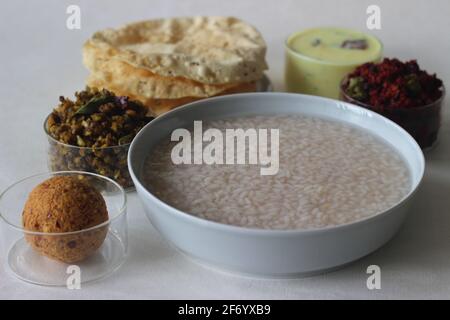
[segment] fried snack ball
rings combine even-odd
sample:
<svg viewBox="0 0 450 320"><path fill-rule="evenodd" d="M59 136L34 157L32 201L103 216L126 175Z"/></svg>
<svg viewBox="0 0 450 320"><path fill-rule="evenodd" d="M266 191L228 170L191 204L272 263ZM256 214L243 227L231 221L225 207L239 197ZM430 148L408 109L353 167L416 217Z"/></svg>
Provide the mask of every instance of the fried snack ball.
<svg viewBox="0 0 450 320"><path fill-rule="evenodd" d="M39 184L32 190L24 207L22 218L24 230L45 233L60 233L62 234L40 235L26 234L27 241L35 250L49 258L66 263L73 263L82 261L94 253L103 243L107 233L107 226L86 231L78 232L98 225L108 220L108 214L106 204L100 192L86 181L74 176L55 176Z"/></svg>

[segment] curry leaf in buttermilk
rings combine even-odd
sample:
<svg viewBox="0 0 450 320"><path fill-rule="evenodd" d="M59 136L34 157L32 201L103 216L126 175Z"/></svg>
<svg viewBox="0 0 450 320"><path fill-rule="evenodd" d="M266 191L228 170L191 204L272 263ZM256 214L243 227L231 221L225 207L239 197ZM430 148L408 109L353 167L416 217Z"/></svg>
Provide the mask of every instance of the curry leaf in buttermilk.
<svg viewBox="0 0 450 320"><path fill-rule="evenodd" d="M314 47L316 47L320 45L321 44L321 40L319 38L315 38L312 42L311 45Z"/></svg>
<svg viewBox="0 0 450 320"><path fill-rule="evenodd" d="M346 40L341 44L341 48L348 49L353 49L364 50L368 48L367 40L365 39L359 39L355 40Z"/></svg>

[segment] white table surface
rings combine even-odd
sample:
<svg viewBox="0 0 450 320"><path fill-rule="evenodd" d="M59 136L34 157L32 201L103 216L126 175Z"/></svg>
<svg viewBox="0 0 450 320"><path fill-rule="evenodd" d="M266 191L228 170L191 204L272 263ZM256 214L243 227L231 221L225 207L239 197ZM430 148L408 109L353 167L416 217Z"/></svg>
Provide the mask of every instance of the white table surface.
<svg viewBox="0 0 450 320"><path fill-rule="evenodd" d="M105 27L115 27L131 21L157 17L188 15L235 15L253 24L263 33L268 45L269 76L278 90L283 90L283 43L288 33L308 27L327 25L343 26L366 30L366 9L369 4L377 4L381 7L382 29L373 33L384 42L386 56L404 59L417 58L423 68L439 75L448 86L450 82L450 19L450 2L445 0L421 1L365 1L285 0L165 1L32 1L16 0L2 3L0 14L0 190L21 178L46 170L46 152L47 142L42 129L43 119L57 103L59 95L72 95L74 90L83 88L87 72L81 64L81 45L92 33ZM0 256L0 298L48 298L53 299L140 298L283 299L316 298L450 298L450 131L449 114L446 110L441 135L440 145L427 155L426 177L414 207L404 227L395 239L375 253L336 272L310 278L291 280L259 280L219 273L193 263L168 246L147 220L135 193L129 194L129 256L122 268L104 280L83 286L81 290L69 290L65 288L49 288L30 285L13 278L4 268L4 256ZM81 6L82 30L67 30L65 8L70 4L77 4ZM381 290L369 291L366 287L366 267L374 263L381 267ZM448 108L448 98L444 106Z"/></svg>

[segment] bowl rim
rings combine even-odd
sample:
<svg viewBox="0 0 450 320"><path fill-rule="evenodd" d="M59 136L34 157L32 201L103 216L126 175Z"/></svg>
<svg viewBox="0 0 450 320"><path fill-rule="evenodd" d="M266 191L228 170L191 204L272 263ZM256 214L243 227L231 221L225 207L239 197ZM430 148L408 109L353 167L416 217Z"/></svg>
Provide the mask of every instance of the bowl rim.
<svg viewBox="0 0 450 320"><path fill-rule="evenodd" d="M418 110L421 111L430 108L443 102L446 94L446 90L443 82L440 88L441 92L441 96L437 99L429 104L423 105L417 107L409 108L402 107L398 108L385 107L385 110L393 111L408 112L413 112ZM351 104L363 107L371 111L375 110L375 107L372 105L358 100L348 95L344 88L344 83L349 80L349 75L346 75L341 81L339 85L339 89L341 96L345 99L349 99L344 101Z"/></svg>
<svg viewBox="0 0 450 320"><path fill-rule="evenodd" d="M126 212L127 200L126 192L120 184L109 178L98 174L82 171L55 171L51 172L43 172L23 178L10 185L0 193L0 203L6 193L21 183L33 178L46 176L50 177L60 175L87 175L95 177L113 184L118 189L122 199L122 203L116 214L112 217L110 217L108 212L108 219L100 224L80 230L67 232L45 232L33 231L25 229L21 226L19 226L6 218L4 214L0 211L0 220L2 220L10 227L16 230L24 233L28 235L51 236L63 236L80 234L104 227L123 216Z"/></svg>
<svg viewBox="0 0 450 320"><path fill-rule="evenodd" d="M131 142L126 143L124 144L120 144L112 146L102 147L83 147L69 144L58 140L51 135L48 130L47 125L48 118L50 117L52 113L51 113L46 116L44 121L43 126L44 131L47 136L47 138L55 143L63 146L69 148L79 149L86 150L99 150L99 151L103 150L107 150L121 148L128 148L131 144Z"/></svg>
<svg viewBox="0 0 450 320"><path fill-rule="evenodd" d="M301 234L308 234L312 235L327 232L347 229L371 223L384 217L402 206L416 193L423 181L425 170L425 160L424 155L420 147L413 137L404 129L391 120L375 112L347 102L324 97L302 94L282 92L259 92L255 93L243 93L220 96L205 99L193 102L174 109L158 117L143 127L132 141L127 157L129 171L139 196L144 203L138 190L143 190L145 195L160 206L164 207L170 214L187 222L196 224L206 228L211 228L217 230L242 234L248 234L270 236L295 236ZM415 150L420 162L419 174L416 183L412 185L410 191L394 205L381 212L374 213L370 216L364 218L338 225L304 229L266 229L245 227L227 224L201 218L178 209L161 200L152 193L142 184L140 179L141 173L135 174L134 169L135 166L132 160L132 156L137 146L138 142L145 132L147 127L163 121L167 118L181 112L186 109L194 108L198 105L213 103L217 100L230 100L268 95L281 98L286 97L305 97L309 99L326 100L329 102L343 104L347 107L370 114L371 117L379 118L394 128L406 137L412 145Z"/></svg>
<svg viewBox="0 0 450 320"><path fill-rule="evenodd" d="M284 43L285 50L302 59L319 64L334 66L345 67L356 66L372 61L376 61L382 58L384 50L384 46L381 40L376 36L372 34L360 31L360 30L350 28L331 26L326 26L322 27L314 27L296 31L288 35L285 40ZM343 63L327 61L328 60L322 60L306 55L295 50L291 47L289 42L295 37L303 33L304 33L319 29L334 29L359 33L366 36L374 39L380 45L379 52L376 58L370 59L364 61L353 63L349 62Z"/></svg>

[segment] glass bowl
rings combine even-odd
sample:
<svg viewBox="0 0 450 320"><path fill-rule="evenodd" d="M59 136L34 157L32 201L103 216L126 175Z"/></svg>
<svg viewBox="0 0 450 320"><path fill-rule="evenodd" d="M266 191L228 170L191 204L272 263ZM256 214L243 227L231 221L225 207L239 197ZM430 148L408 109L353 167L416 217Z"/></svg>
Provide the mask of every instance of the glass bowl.
<svg viewBox="0 0 450 320"><path fill-rule="evenodd" d="M130 143L123 144L115 146L98 148L86 147L82 147L71 145L58 141L49 134L47 127L47 117L44 123L44 130L47 136L49 144L48 149L48 167L50 171L83 171L95 173L112 179L120 184L126 191L134 190L134 186L128 170L127 160L127 156L130 145Z"/></svg>
<svg viewBox="0 0 450 320"><path fill-rule="evenodd" d="M341 100L360 106L378 113L395 122L408 132L417 142L422 149L431 149L437 143L438 135L442 119L442 105L445 95L445 87L441 89L442 93L441 97L432 103L423 106L412 108L378 108L357 100L351 97L345 92L344 87L348 80L346 76L342 81L340 87L340 96Z"/></svg>
<svg viewBox="0 0 450 320"><path fill-rule="evenodd" d="M20 279L35 284L51 286L68 286L72 284L80 284L99 279L110 274L118 268L125 260L127 248L126 194L119 184L108 178L92 173L72 171L61 171L34 175L16 182L0 194L0 240L2 256L9 270ZM106 203L109 219L102 224L75 232L53 233L36 232L25 230L22 226L22 213L29 194L35 186L52 177L62 175L69 175L84 179L94 186L102 195ZM71 264L50 259L40 253L32 247L40 247L44 250L64 250L69 255L78 253L70 250L80 250L89 257L79 262Z"/></svg>
<svg viewBox="0 0 450 320"><path fill-rule="evenodd" d="M379 39L372 35L353 30L339 28L341 32L352 34L358 34L376 48L374 53L367 56L365 60L355 61L350 61L343 63L329 61L312 57L298 51L294 49L292 43L297 38L319 29L330 32L330 28L318 28L308 29L292 33L286 40L284 45L285 49L285 62L284 71L286 88L287 92L300 93L321 96L339 100L339 86L342 79L360 65L366 62L378 62L382 59L383 53L383 45ZM331 28L334 33L335 28Z"/></svg>

